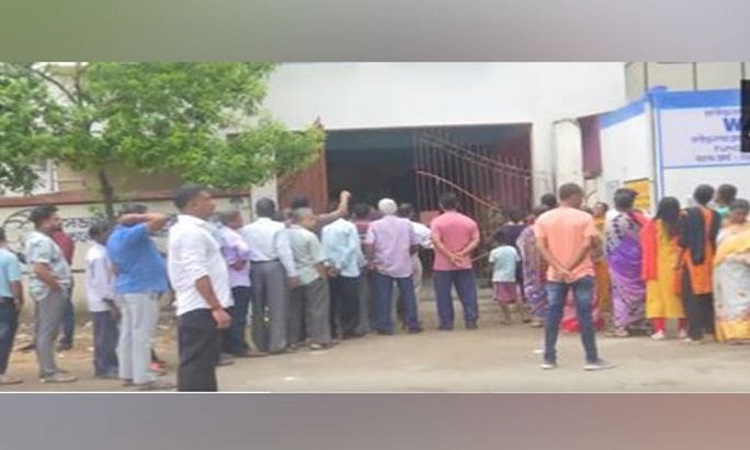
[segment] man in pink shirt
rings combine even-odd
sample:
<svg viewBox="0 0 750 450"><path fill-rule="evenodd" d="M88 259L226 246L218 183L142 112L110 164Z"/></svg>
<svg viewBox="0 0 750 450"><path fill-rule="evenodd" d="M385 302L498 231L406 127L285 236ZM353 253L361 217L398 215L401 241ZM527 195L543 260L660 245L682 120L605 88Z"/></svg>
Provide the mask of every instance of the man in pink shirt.
<svg viewBox="0 0 750 450"><path fill-rule="evenodd" d="M546 320L544 360L541 369L550 370L557 367L556 343L567 295L570 289L573 290L582 343L586 354L586 362L584 369L589 371L608 369L614 366L599 358L596 345L592 316L592 298L594 286L594 267L590 254L598 234L593 217L580 209L584 198L584 190L576 184L565 184L559 188L559 207L545 213L537 219L534 226L537 248L549 267L546 286L549 307Z"/></svg>
<svg viewBox="0 0 750 450"><path fill-rule="evenodd" d="M394 335L392 312L392 287L395 282L404 300L404 307L407 327L410 334L421 333L422 329L418 319L418 313L413 281L413 268L412 255L417 251L419 240L409 220L397 217L397 204L392 199L384 199L379 202L379 209L385 215L380 219L372 222L368 228L364 244L366 257L373 274L373 282L376 296L375 327L379 335Z"/></svg>
<svg viewBox="0 0 750 450"><path fill-rule="evenodd" d="M440 206L443 213L432 221L431 228L435 254L433 269L433 280L440 324L439 329L446 331L452 330L454 325L454 316L453 301L451 293L454 285L463 306L465 325L467 329L477 329L478 315L477 286L471 256L480 243L480 234L478 224L473 220L457 211L458 204L457 197L452 193L445 193L440 200Z"/></svg>

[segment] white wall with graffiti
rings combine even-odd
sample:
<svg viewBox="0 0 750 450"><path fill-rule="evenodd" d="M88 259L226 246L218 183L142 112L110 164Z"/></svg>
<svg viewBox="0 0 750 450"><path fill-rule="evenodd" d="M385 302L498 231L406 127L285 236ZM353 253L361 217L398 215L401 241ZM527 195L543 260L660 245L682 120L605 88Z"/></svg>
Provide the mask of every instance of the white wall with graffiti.
<svg viewBox="0 0 750 450"><path fill-rule="evenodd" d="M76 241L73 265L76 287L74 291L74 302L79 306L78 311L85 312L85 307L83 270L85 266L85 256L91 244L88 235L88 230L94 220L99 217L97 205L87 204L72 204L70 205L59 205L60 213L65 231ZM23 253L24 239L33 228L29 219L30 205L21 207L0 207L0 225L5 229L9 247L13 252ZM216 198L217 211L240 210L245 220L249 220L250 214L250 204L249 199L236 198ZM170 200L138 202L147 206L152 212L159 212L172 215L177 213L171 201ZM166 239L168 233L166 230L154 236L154 241L162 252L166 253L167 244Z"/></svg>

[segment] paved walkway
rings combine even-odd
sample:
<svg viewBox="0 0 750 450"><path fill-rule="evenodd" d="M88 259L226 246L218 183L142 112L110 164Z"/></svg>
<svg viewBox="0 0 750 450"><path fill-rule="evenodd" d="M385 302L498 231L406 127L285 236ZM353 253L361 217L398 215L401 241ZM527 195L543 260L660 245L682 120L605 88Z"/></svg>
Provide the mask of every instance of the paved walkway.
<svg viewBox="0 0 750 450"><path fill-rule="evenodd" d="M482 317L480 330L468 331L458 328L452 332L437 332L433 302L423 302L420 307L427 331L422 335L372 336L359 340L345 342L331 350L320 352L301 351L295 354L258 359L238 360L234 365L219 369L221 390L241 392L735 392L750 392L750 347L713 344L690 346L677 341L656 342L646 338L615 339L601 337L598 342L603 356L618 365L617 369L590 374L582 371L582 350L577 336L562 336L559 347L560 369L546 373L539 369L540 355L535 353L541 342L541 332L518 323L508 326L499 325L499 313L494 304L485 299L481 303ZM74 352L64 354L60 364L83 378L80 383L64 386L41 385L35 378L34 355L15 354L10 373L28 380L25 384L4 390L31 391L126 391L116 382L91 379L90 346L83 337ZM170 330L162 330L159 349L172 365L176 360Z"/></svg>

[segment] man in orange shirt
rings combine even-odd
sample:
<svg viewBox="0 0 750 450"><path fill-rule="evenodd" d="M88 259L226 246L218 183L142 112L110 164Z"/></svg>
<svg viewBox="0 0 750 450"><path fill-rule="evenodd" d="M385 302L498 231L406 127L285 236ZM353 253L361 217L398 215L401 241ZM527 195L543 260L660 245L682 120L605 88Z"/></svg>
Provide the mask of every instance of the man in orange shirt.
<svg viewBox="0 0 750 450"><path fill-rule="evenodd" d="M580 209L583 203L584 190L576 184L565 184L559 188L559 207L543 214L534 224L537 248L549 266L546 287L549 305L546 322L544 360L541 368L547 370L556 369L557 363L556 344L568 290L573 289L581 337L586 357L585 370L592 371L612 368L612 365L600 359L598 355L592 318L592 297L595 284L594 277L594 267L590 254L598 234L593 217Z"/></svg>

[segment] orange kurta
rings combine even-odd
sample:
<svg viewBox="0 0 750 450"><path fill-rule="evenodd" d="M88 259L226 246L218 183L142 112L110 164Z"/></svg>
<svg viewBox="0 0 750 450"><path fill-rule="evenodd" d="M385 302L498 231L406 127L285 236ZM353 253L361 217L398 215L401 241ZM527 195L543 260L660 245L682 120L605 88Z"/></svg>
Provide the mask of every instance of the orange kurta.
<svg viewBox="0 0 750 450"><path fill-rule="evenodd" d="M704 262L699 265L694 265L690 251L688 250L683 253L683 266L688 270L694 294L699 295L711 294L713 290L713 264L715 253L715 249L712 242L710 242L710 231L713 218L713 211L702 207L701 211L703 215L704 227L704 241L705 255Z"/></svg>
<svg viewBox="0 0 750 450"><path fill-rule="evenodd" d="M607 313L611 312L612 307L611 302L611 285L609 269L606 259L603 253L603 248L598 248L594 255L596 288L599 299L600 310ZM603 236L605 220L602 218L597 218L595 221L596 226L599 231L600 235L597 245L603 247L601 240L601 236Z"/></svg>

